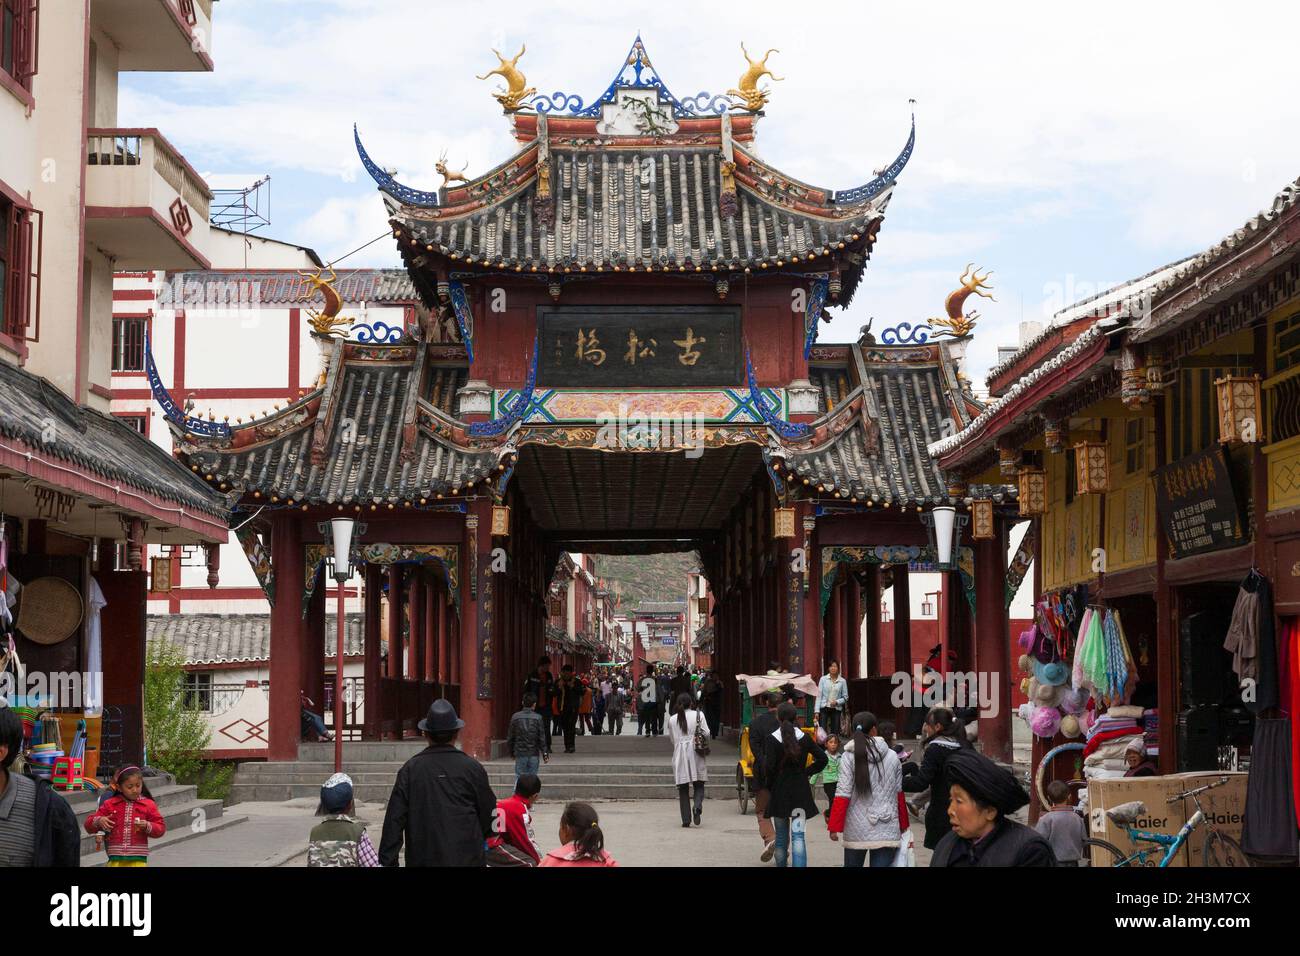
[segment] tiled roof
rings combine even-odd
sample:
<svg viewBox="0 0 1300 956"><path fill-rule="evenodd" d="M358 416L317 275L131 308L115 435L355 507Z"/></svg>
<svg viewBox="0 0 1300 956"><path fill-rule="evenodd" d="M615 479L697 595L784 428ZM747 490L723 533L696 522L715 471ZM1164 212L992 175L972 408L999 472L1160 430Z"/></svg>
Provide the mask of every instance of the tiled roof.
<svg viewBox="0 0 1300 956"><path fill-rule="evenodd" d="M668 614L675 613L685 613L685 602L680 601L658 602L648 602L642 601L635 610L637 614L648 613Z"/></svg>
<svg viewBox="0 0 1300 956"><path fill-rule="evenodd" d="M435 435L424 425L407 429L403 424L408 411L418 405L409 391L416 386L416 364L412 361L349 361L342 362L341 373L336 364L325 389L334 406L286 426L284 432L243 447L221 447L210 442L187 446L188 460L206 477L242 490L307 503L399 502L465 487L468 482L482 478L497 466L497 454L472 450ZM317 427L321 428L318 463L313 463L312 449ZM262 424L235 432L239 437ZM407 440L409 436L410 455L402 454Z"/></svg>
<svg viewBox="0 0 1300 956"><path fill-rule="evenodd" d="M270 614L237 614L229 615L188 613L176 615L150 615L147 619L147 640L165 640L184 654L186 665L214 664L270 661ZM364 651L364 616L359 613L346 614L345 657L360 656ZM327 613L324 630L324 649L326 658L334 658L337 643L336 616Z"/></svg>
<svg viewBox="0 0 1300 956"><path fill-rule="evenodd" d="M796 212L741 186L738 192L738 211L726 219L719 212L721 154L716 150L643 152L630 150L575 151L552 149L552 212L544 218L538 215L535 180L508 197L457 218L421 218L419 210L408 206L403 217L420 243L432 244L441 251L518 265L615 264L748 264L770 258L800 256L848 241L881 215L889 193L876 202L855 208L845 219L824 218Z"/></svg>
<svg viewBox="0 0 1300 956"><path fill-rule="evenodd" d="M4 403L0 410L0 436L17 440L51 456L73 464L103 478L147 492L201 514L225 518L229 510L223 498L213 492L161 448L116 418L76 404L47 380L5 362L0 362L0 393Z"/></svg>
<svg viewBox="0 0 1300 956"><path fill-rule="evenodd" d="M1139 318L1143 310L1149 308L1154 290L1186 273L1194 261L1193 257L1186 257L1141 276L1074 303L1056 313L1041 333L991 369L985 380L990 384L997 378L1033 352L1046 340L1062 328L1084 319L1098 319L1122 313L1132 318Z"/></svg>
<svg viewBox="0 0 1300 956"><path fill-rule="evenodd" d="M295 270L239 271L209 270L180 272L168 278L180 282L179 293L185 301L245 301L244 296L259 304L290 304L303 301L304 292L308 294L307 302L316 295L312 285ZM407 271L403 269L361 269L353 271L342 271L334 285L345 304L415 303L419 298Z"/></svg>
<svg viewBox="0 0 1300 956"><path fill-rule="evenodd" d="M832 494L848 501L915 505L950 503L947 485L926 446L969 418L964 400L957 399L953 371L936 345L923 351L930 358L910 357L919 350L863 345L865 379L828 415L812 426L813 437L802 445L795 445L786 456L785 479L801 486L806 478L810 489L822 488L821 494Z"/></svg>
<svg viewBox="0 0 1300 956"><path fill-rule="evenodd" d="M965 428L951 436L929 444L929 455L936 459L947 455L978 437L987 422L1032 387L1035 383L1093 347L1101 339L1118 326L1120 320L1112 318L1100 320L1081 335L1068 347L1049 360L1040 364L1022 378L1010 389L987 407Z"/></svg>
<svg viewBox="0 0 1300 956"><path fill-rule="evenodd" d="M1300 203L1300 177L1277 192L1270 205L1254 215L1244 224L1186 263L1182 269L1153 287L1152 296L1156 302L1187 282L1198 282L1207 271L1222 259L1263 238L1264 233L1274 228L1278 220ZM1143 341L1150 338L1168 325L1168 321L1162 321L1156 313L1135 325L1130 337L1131 341ZM1182 309L1179 322L1190 314Z"/></svg>

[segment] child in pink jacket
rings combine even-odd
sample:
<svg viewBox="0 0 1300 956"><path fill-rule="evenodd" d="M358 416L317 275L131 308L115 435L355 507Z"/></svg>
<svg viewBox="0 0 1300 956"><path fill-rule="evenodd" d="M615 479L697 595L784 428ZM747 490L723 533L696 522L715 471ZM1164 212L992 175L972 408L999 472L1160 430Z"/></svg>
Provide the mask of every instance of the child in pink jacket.
<svg viewBox="0 0 1300 956"><path fill-rule="evenodd" d="M567 804L560 820L559 837L564 845L546 854L539 863L540 867L612 867L618 864L604 849L604 839L595 809L587 803L572 802Z"/></svg>

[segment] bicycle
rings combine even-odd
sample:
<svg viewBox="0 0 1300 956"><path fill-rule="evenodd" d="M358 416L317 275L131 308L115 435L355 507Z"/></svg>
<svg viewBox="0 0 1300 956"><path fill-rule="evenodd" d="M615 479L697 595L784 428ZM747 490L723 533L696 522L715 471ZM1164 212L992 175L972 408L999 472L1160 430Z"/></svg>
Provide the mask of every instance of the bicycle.
<svg viewBox="0 0 1300 956"><path fill-rule="evenodd" d="M1112 867L1147 866L1149 858L1153 859L1163 851L1163 856L1154 865L1161 868L1168 867L1172 859L1187 841L1191 833L1203 824L1209 829L1203 850L1204 865L1211 867L1249 867L1253 865L1236 840L1224 833L1206 816L1199 799L1200 794L1228 783L1228 777L1221 777L1217 782L1177 794L1167 799L1167 805L1189 798L1193 800L1196 810L1175 835L1150 832L1137 829L1134 825L1139 817L1147 814L1147 808L1140 800L1126 803L1107 811L1107 816L1116 824L1123 827L1134 848L1132 854L1126 854L1112 843L1098 838L1088 838L1083 841L1084 861L1091 861L1090 848L1096 847L1108 853ZM1145 848L1138 844L1152 844Z"/></svg>

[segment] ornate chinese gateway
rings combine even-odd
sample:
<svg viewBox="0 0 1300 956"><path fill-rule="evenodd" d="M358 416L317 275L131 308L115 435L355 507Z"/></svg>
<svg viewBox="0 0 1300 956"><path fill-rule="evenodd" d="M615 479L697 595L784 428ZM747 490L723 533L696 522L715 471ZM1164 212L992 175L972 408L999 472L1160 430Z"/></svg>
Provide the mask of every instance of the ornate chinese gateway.
<svg viewBox="0 0 1300 956"><path fill-rule="evenodd" d="M431 696L452 696L467 723L466 749L482 754L504 730L525 674L543 647L547 582L564 550L633 553L696 549L717 599L714 660L724 675L780 662L811 671L831 657L857 661L864 585L878 587L890 564L925 568L936 559L918 512L965 503L978 491L946 484L926 446L967 426L981 412L959 371L972 320L959 305L986 277L964 276L953 324L878 345L868 331L853 344L818 344L819 325L857 293L897 182L914 148L915 123L896 159L860 185L834 191L794 179L760 157L754 137L768 99L768 50L727 94L677 97L659 76L638 36L608 90L591 101L566 93L538 94L520 70L524 50L492 71L506 87L496 93L519 148L495 168L474 176L438 163L445 185L434 193L409 188L371 159L357 130L356 147L388 210L394 240L428 312L397 340L364 343L336 338L338 298L326 276L310 280L327 303L310 327L324 355L320 386L266 418L232 425L196 420L171 403L167 409L183 462L236 503L232 519L273 605L271 756L297 754L298 688L316 680L323 613L321 521L342 514L364 517L368 736L394 735L411 728ZM952 559L969 598L955 613L970 652L971 606L986 592L1000 616L1004 553L978 542ZM869 629L866 673L878 673L880 658ZM981 554L997 582L980 591ZM379 637L384 612L388 645L382 658Z"/></svg>

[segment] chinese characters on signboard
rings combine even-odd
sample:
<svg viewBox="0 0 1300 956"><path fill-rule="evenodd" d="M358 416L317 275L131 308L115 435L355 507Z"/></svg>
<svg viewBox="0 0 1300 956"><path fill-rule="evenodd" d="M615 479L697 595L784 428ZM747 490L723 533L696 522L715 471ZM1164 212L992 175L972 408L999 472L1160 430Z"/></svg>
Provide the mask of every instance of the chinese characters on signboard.
<svg viewBox="0 0 1300 956"><path fill-rule="evenodd" d="M732 307L574 307L547 307L539 310L541 349L538 383L543 386L670 387L708 385L738 386L742 381L740 310Z"/></svg>
<svg viewBox="0 0 1300 956"><path fill-rule="evenodd" d="M1156 473L1157 506L1161 525L1168 539L1171 559L1248 543L1222 448L1217 445L1159 469Z"/></svg>

